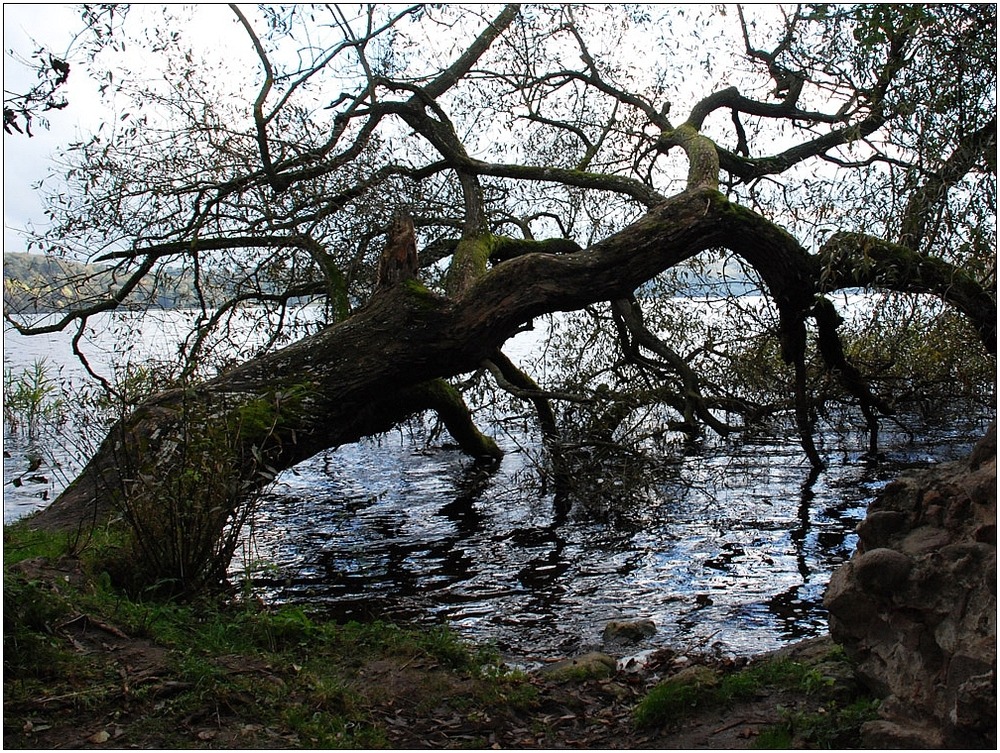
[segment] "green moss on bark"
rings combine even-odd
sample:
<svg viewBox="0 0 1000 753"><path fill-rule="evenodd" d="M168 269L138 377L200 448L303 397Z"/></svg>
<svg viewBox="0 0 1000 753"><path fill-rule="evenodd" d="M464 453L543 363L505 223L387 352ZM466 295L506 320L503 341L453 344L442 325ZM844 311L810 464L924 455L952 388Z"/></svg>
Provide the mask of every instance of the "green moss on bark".
<svg viewBox="0 0 1000 753"><path fill-rule="evenodd" d="M660 144L666 147L679 146L683 149L689 160L687 189L704 188L718 189L720 168L718 152L713 142L687 122L672 130L664 131L660 138Z"/></svg>
<svg viewBox="0 0 1000 753"><path fill-rule="evenodd" d="M482 236L475 238L465 238L460 241L454 252L452 262L446 278L446 288L449 295L454 298L461 298L474 283L478 279L486 272L488 262L494 247L494 236Z"/></svg>

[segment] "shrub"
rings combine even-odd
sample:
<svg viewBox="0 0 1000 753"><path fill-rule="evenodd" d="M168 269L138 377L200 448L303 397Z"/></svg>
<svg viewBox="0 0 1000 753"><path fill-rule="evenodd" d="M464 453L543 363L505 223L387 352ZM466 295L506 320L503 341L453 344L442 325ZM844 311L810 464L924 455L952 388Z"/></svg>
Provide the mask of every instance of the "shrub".
<svg viewBox="0 0 1000 753"><path fill-rule="evenodd" d="M259 449L275 426L277 411L271 410L271 424L264 426L258 405L246 423L243 408L204 404L194 399L186 404L160 451L147 454L154 459L140 467L133 461L137 453L121 451L121 488L109 491L131 534L117 562L108 562L109 572L120 585L133 594L148 591L187 596L222 584L243 530L251 522L264 489L276 474L268 467ZM128 447L127 437L120 444Z"/></svg>

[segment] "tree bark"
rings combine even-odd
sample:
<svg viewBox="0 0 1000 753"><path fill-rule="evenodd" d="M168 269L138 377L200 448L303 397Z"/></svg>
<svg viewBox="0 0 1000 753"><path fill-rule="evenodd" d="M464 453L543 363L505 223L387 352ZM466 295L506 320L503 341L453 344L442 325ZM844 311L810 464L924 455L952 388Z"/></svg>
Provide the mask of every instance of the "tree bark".
<svg viewBox="0 0 1000 753"><path fill-rule="evenodd" d="M908 293L923 293L933 295L963 313L976 330L982 343L989 353L995 355L997 351L997 317L995 293L985 289L967 272L943 260L915 252L911 248L859 233L835 233L820 250L819 255L823 269L823 292L842 288L875 286L880 288Z"/></svg>
<svg viewBox="0 0 1000 753"><path fill-rule="evenodd" d="M787 360L801 362L805 321L819 286L820 264L784 231L753 212L729 203L720 192L702 187L683 192L652 208L643 218L586 250L568 255L529 253L495 265L452 298L440 297L411 277L378 292L349 318L278 351L247 362L204 383L155 395L115 426L78 478L47 508L32 519L35 527L70 528L101 520L118 504L116 497L129 487L131 473L169 473L169 451L188 404L200 405L197 415L241 427L240 441L248 447L239 456L257 458L273 472L288 468L322 451L386 431L415 412L447 405L449 395L433 388L434 381L474 371L529 320L549 312L574 310L597 301L625 298L651 277L709 248L728 247L745 257L761 274L782 314ZM453 422L459 441L495 458L489 443L460 417Z"/></svg>

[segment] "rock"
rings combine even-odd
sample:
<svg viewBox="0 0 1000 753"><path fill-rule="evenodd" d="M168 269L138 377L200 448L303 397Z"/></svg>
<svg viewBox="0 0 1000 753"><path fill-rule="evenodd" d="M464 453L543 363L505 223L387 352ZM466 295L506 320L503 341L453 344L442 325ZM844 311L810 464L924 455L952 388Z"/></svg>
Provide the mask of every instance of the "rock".
<svg viewBox="0 0 1000 753"><path fill-rule="evenodd" d="M938 749L943 747L943 742L939 731L932 727L925 725L908 724L904 725L884 720L878 720L864 724L861 729L862 737L868 747L879 749L894 749L898 750L913 749Z"/></svg>
<svg viewBox="0 0 1000 753"><path fill-rule="evenodd" d="M872 549L884 546L891 536L906 527L908 516L904 513L893 510L871 512L858 527L858 533L865 549Z"/></svg>
<svg viewBox="0 0 1000 753"><path fill-rule="evenodd" d="M703 665L697 664L682 669L659 683L660 687L668 686L673 687L692 687L696 688L715 687L720 681L719 671Z"/></svg>
<svg viewBox="0 0 1000 753"><path fill-rule="evenodd" d="M900 550L908 555L915 556L936 550L950 543L951 538L947 530L936 526L924 525L911 531L898 545Z"/></svg>
<svg viewBox="0 0 1000 753"><path fill-rule="evenodd" d="M995 462L997 454L997 426L995 421L989 429L984 437L974 447L969 459L969 466L972 471L978 470L981 465L992 460Z"/></svg>
<svg viewBox="0 0 1000 753"><path fill-rule="evenodd" d="M912 563L909 557L902 553L888 548L876 548L862 554L853 562L854 576L862 585L867 593L883 594L892 593L904 583L912 567Z"/></svg>
<svg viewBox="0 0 1000 753"><path fill-rule="evenodd" d="M974 729L986 736L992 731L995 735L997 718L997 698L995 673L987 672L981 675L971 677L958 687L952 723L963 729Z"/></svg>
<svg viewBox="0 0 1000 753"><path fill-rule="evenodd" d="M599 652L592 652L554 663L541 668L539 672L549 679L559 682L607 678L613 675L617 670L617 661L609 655Z"/></svg>
<svg viewBox="0 0 1000 753"><path fill-rule="evenodd" d="M784 646L762 655L765 659L783 659L808 664L814 664L824 661L834 652L839 650L836 643L827 634L812 638L804 639Z"/></svg>
<svg viewBox="0 0 1000 753"><path fill-rule="evenodd" d="M602 636L604 641L610 643L634 643L656 634L656 625L651 619L640 619L625 621L611 621L605 627Z"/></svg>
<svg viewBox="0 0 1000 753"><path fill-rule="evenodd" d="M889 484L871 505L866 519L859 527L859 545L852 559L832 575L824 600L829 611L831 634L856 662L859 679L884 698L880 708L881 720L864 725L865 745L880 748L996 748L996 425L965 462L951 463L907 475Z"/></svg>

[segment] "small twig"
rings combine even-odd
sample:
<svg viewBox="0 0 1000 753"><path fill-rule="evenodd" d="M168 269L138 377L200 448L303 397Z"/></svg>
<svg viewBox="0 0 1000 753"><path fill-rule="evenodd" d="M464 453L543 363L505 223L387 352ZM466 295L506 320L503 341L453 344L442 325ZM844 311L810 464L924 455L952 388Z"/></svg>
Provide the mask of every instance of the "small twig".
<svg viewBox="0 0 1000 753"><path fill-rule="evenodd" d="M750 723L747 719L743 718L739 718L724 725L714 730L711 734L718 734L722 732L742 724ZM751 722L754 723L762 723L760 722Z"/></svg>
<svg viewBox="0 0 1000 753"><path fill-rule="evenodd" d="M82 696L86 696L110 690L108 686L99 686L57 696L53 696L31 699L29 702L35 705L42 705L54 702L58 702L68 700Z"/></svg>
<svg viewBox="0 0 1000 753"><path fill-rule="evenodd" d="M87 614L80 614L58 625L56 629L64 630L71 625L82 620L103 631L123 639L129 639L129 636L116 627L112 625L99 620Z"/></svg>

